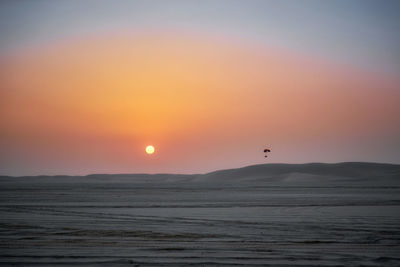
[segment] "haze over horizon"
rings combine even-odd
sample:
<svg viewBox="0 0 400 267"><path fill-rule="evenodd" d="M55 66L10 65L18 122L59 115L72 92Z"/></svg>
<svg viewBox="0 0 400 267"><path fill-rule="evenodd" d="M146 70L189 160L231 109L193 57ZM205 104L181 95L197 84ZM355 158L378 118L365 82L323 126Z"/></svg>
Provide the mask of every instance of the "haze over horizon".
<svg viewBox="0 0 400 267"><path fill-rule="evenodd" d="M400 164L400 60L399 3L395 1L353 1L120 1L1 1L0 6L0 164L0 175L15 175L115 173L198 173L264 163L290 163L362 161ZM144 153L147 145L155 146L155 153L151 155ZM272 151L266 159L262 152L268 146Z"/></svg>

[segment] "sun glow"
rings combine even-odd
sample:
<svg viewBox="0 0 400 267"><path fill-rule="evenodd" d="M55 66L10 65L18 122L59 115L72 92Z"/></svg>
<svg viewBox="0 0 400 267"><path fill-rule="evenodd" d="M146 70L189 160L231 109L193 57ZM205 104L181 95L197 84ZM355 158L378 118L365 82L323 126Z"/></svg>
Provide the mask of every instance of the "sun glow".
<svg viewBox="0 0 400 267"><path fill-rule="evenodd" d="M0 172L14 168L19 174L19 166L24 166L25 159L34 159L34 163L27 164L26 171L55 172L55 167L65 171L85 169L86 164L93 166L93 171L114 172L201 172L261 160L254 148L266 142L281 148L281 154L274 152L274 161L303 161L303 148L310 150L309 161L315 156L320 161L320 144L326 140L327 160L335 161L342 153L349 154L349 158L376 154L364 152L366 145L372 142L374 136L381 136L386 142L373 142L374 150L384 152L383 143L389 142L387 155L394 155L399 133L400 95L398 79L367 73L351 67L344 67L310 57L288 52L264 45L203 34L166 34L130 32L126 34L108 34L69 39L29 49L22 53L11 53L5 57L0 56ZM354 148L357 152L343 144L343 150L335 146L340 137L350 143L355 139Z"/></svg>
<svg viewBox="0 0 400 267"><path fill-rule="evenodd" d="M152 145L148 145L150 146L147 146L145 150L147 154L153 154L155 150L155 149Z"/></svg>

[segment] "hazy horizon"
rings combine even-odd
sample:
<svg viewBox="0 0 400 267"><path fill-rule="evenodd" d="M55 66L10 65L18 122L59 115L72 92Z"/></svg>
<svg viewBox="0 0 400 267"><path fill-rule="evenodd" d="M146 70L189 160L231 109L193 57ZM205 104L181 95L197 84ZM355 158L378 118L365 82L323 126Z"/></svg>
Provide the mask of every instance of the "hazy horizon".
<svg viewBox="0 0 400 267"><path fill-rule="evenodd" d="M142 172L120 173L90 173L82 174L58 173L48 174L44 173L40 174L24 175L5 175L0 173L0 177L12 177L16 178L21 177L38 177L42 176L55 177L59 176L76 177L81 177L101 175L111 176L128 175L177 175L177 176L181 175L185 176L196 175L204 175L211 174L216 172L236 170L251 168L262 166L274 166L289 167L311 165L319 165L330 166L334 165L338 166L343 165L356 165L361 164L365 166L385 165L398 166L400 165L395 163L375 162L333 162L329 163L325 162L318 162L296 163L287 163L277 162L275 163L267 163L255 164L240 166L236 166L232 168L220 169L216 169L203 172L194 172L178 173L168 172L170 173L162 172ZM290 168L286 171L290 172ZM265 175L269 175L266 172Z"/></svg>

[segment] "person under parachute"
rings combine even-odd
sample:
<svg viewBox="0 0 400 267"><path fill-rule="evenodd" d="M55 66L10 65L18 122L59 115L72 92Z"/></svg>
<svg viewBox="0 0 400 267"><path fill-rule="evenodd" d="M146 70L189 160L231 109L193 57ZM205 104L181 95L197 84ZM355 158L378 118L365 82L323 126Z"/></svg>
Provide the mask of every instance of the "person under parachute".
<svg viewBox="0 0 400 267"><path fill-rule="evenodd" d="M267 157L267 153L271 152L271 150L267 148L265 150L264 148L265 157Z"/></svg>

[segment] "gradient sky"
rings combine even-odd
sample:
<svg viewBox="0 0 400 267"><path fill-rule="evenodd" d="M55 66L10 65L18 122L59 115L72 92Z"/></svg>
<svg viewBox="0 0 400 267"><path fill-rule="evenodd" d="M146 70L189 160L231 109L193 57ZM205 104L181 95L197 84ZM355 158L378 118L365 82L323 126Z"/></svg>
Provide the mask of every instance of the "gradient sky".
<svg viewBox="0 0 400 267"><path fill-rule="evenodd" d="M260 163L279 162L295 163L312 162L369 161L400 163L400 32L399 1L149 1L0 1L0 174L15 175L149 172L196 173ZM143 153L147 144L155 145L156 153L150 156ZM267 145L273 151L266 160L261 150Z"/></svg>

